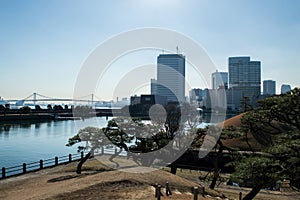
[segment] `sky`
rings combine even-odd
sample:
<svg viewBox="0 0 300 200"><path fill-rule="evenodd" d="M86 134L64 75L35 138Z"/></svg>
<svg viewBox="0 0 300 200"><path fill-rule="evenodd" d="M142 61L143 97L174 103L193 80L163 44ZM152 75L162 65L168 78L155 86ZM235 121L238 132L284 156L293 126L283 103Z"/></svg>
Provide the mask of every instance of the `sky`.
<svg viewBox="0 0 300 200"><path fill-rule="evenodd" d="M300 69L300 1L266 0L166 0L114 0L110 1L102 0L53 0L49 1L33 0L0 0L0 96L5 99L23 99L34 92L50 97L65 98L72 97L77 78L84 63L91 53L100 45L109 39L121 33L135 29L147 27L154 27L176 31L196 41L205 51L219 71L228 71L228 56L250 56L252 60L261 61L262 73L262 80L272 79L276 81L277 94L279 93L281 84L290 84L293 88L300 85L299 73ZM116 70L105 76L106 83L98 82L112 91L120 78L114 75L118 70L129 71L135 66L143 64L155 64L157 55L161 52L154 50L125 56L112 64ZM112 97L108 90L100 92L95 89L95 95L102 100L108 100ZM210 83L203 85L194 80L191 87L210 87ZM120 94L120 99L126 94Z"/></svg>

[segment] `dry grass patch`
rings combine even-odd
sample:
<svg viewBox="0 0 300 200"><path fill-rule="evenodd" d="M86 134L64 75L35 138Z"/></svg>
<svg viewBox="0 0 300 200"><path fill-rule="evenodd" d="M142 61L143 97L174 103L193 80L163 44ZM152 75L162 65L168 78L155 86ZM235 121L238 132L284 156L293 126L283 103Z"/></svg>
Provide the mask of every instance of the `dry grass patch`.
<svg viewBox="0 0 300 200"><path fill-rule="evenodd" d="M112 168L104 164L100 161L96 159L92 159L82 165L82 171L87 171L100 172L112 170ZM66 172L76 172L76 170L78 162L74 163L71 163L74 165L69 165L64 168L63 171Z"/></svg>

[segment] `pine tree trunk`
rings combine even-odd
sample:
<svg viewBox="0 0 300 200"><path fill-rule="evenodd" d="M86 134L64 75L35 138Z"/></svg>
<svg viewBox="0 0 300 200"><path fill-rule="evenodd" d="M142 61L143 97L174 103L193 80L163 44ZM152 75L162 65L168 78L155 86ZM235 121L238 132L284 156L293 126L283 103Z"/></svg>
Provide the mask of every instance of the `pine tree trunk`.
<svg viewBox="0 0 300 200"><path fill-rule="evenodd" d="M218 163L220 162L218 162L221 156L222 156L223 148L224 150L222 142L220 141L217 143L220 145L219 150L216 157L214 161L214 167L213 178L211 183L209 187L210 189L214 189L216 185L217 179L218 179L220 175L219 174L219 168Z"/></svg>
<svg viewBox="0 0 300 200"><path fill-rule="evenodd" d="M172 174L176 174L177 170L177 167L172 165L171 168L171 172Z"/></svg>
<svg viewBox="0 0 300 200"><path fill-rule="evenodd" d="M214 175L211 183L209 187L210 189L214 189L217 181L217 177ZM215 172L214 173L215 175Z"/></svg>
<svg viewBox="0 0 300 200"><path fill-rule="evenodd" d="M263 185L258 185L254 186L250 192L242 199L244 200L251 200L258 194L261 189L262 189Z"/></svg>
<svg viewBox="0 0 300 200"><path fill-rule="evenodd" d="M87 154L86 155L83 159L81 159L77 166L76 174L77 172L77 174L81 174L82 169L82 165L88 160L93 153L94 151L94 149L93 149Z"/></svg>

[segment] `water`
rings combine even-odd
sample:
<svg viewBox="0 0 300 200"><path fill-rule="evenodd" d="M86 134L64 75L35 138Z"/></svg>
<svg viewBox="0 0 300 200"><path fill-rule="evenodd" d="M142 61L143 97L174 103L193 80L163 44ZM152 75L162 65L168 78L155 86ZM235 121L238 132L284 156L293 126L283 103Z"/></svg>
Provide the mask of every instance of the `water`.
<svg viewBox="0 0 300 200"><path fill-rule="evenodd" d="M61 121L36 122L17 124L5 123L7 124L0 124L0 167L9 167L37 161L55 157L56 156L63 156L77 153L77 145L70 147L66 146L68 139L76 134L79 129L87 126L102 127L106 126L107 122L105 117L91 118L83 120L85 121L79 120L75 121L71 120Z"/></svg>
<svg viewBox="0 0 300 200"><path fill-rule="evenodd" d="M23 163L28 163L51 158L64 156L69 154L73 154L77 153L78 144L71 147L66 146L68 139L76 134L80 128L83 128L88 126L103 127L107 125L107 121L105 117L95 117L86 119L84 121L80 120L72 121L74 120L59 121L37 122L18 123L12 124L13 123L0 124L0 167L8 167L20 165ZM209 122L211 116L205 116L204 121ZM220 121L224 120L221 116ZM109 121L112 118L108 118ZM200 125L206 125L205 123Z"/></svg>

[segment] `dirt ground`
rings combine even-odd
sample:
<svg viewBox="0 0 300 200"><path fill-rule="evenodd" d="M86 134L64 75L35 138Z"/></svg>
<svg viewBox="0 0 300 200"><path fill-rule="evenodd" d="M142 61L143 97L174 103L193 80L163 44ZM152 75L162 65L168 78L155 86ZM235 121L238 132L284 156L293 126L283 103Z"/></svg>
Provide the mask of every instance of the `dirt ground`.
<svg viewBox="0 0 300 200"><path fill-rule="evenodd" d="M258 195L253 199L257 200L300 200L300 192L289 189L288 190L290 191L279 191L261 190ZM242 192L242 196L245 196L249 191L250 193L251 188L237 187L226 185L226 178L223 177L229 177L229 174L222 174L220 175L224 178L223 182L217 181L217 187L216 185L215 191L219 192L225 196L229 199L239 199L239 193ZM199 172L188 170L179 170L177 174L177 175L193 182L202 184L205 188L209 187L210 180L209 182L204 182L199 180L199 176L203 177L203 176L207 175L208 172Z"/></svg>
<svg viewBox="0 0 300 200"><path fill-rule="evenodd" d="M151 170L141 167L128 167L128 170L112 170L108 163L103 162L93 159L86 164L83 169L83 173L78 176L75 172L77 162L73 163L18 176L0 180L0 199L14 200L19 199L27 200L44 199L48 200L55 199L63 200L84 199L88 200L97 199L102 200L111 199L115 199L119 200L124 199L130 200L139 199L144 199L155 200L155 184L162 184L162 191L163 195L160 199L186 200L193 199L192 188L196 186L200 188L205 185L206 191L205 198L202 198L200 194L198 200L205 199L237 199L241 190L245 195L248 189L227 186L222 184L215 190L209 190L207 184L199 181L199 173L187 170L178 170L178 175L174 175L164 170ZM294 193L270 192L262 191L256 199L300 199L300 193ZM165 196L165 187L167 180L172 192L171 196ZM123 160L119 160L119 162L128 162Z"/></svg>
<svg viewBox="0 0 300 200"><path fill-rule="evenodd" d="M101 163L94 158L84 165L82 174L75 173L77 163L73 163L22 175L0 180L0 199L16 200L17 199L48 199L99 199L103 200L108 199L155 199L155 185L158 184L162 185L162 193L165 195L160 199L193 199L191 189L195 186L201 187L201 185L172 174L163 170L155 170L143 167L130 166L130 160L127 164L129 167L122 170L113 170L109 165L114 163ZM166 197L165 192L165 185L168 180L172 192L172 196ZM208 191L208 194L219 197L219 193L212 191ZM128 161L126 159L116 159L119 163Z"/></svg>

